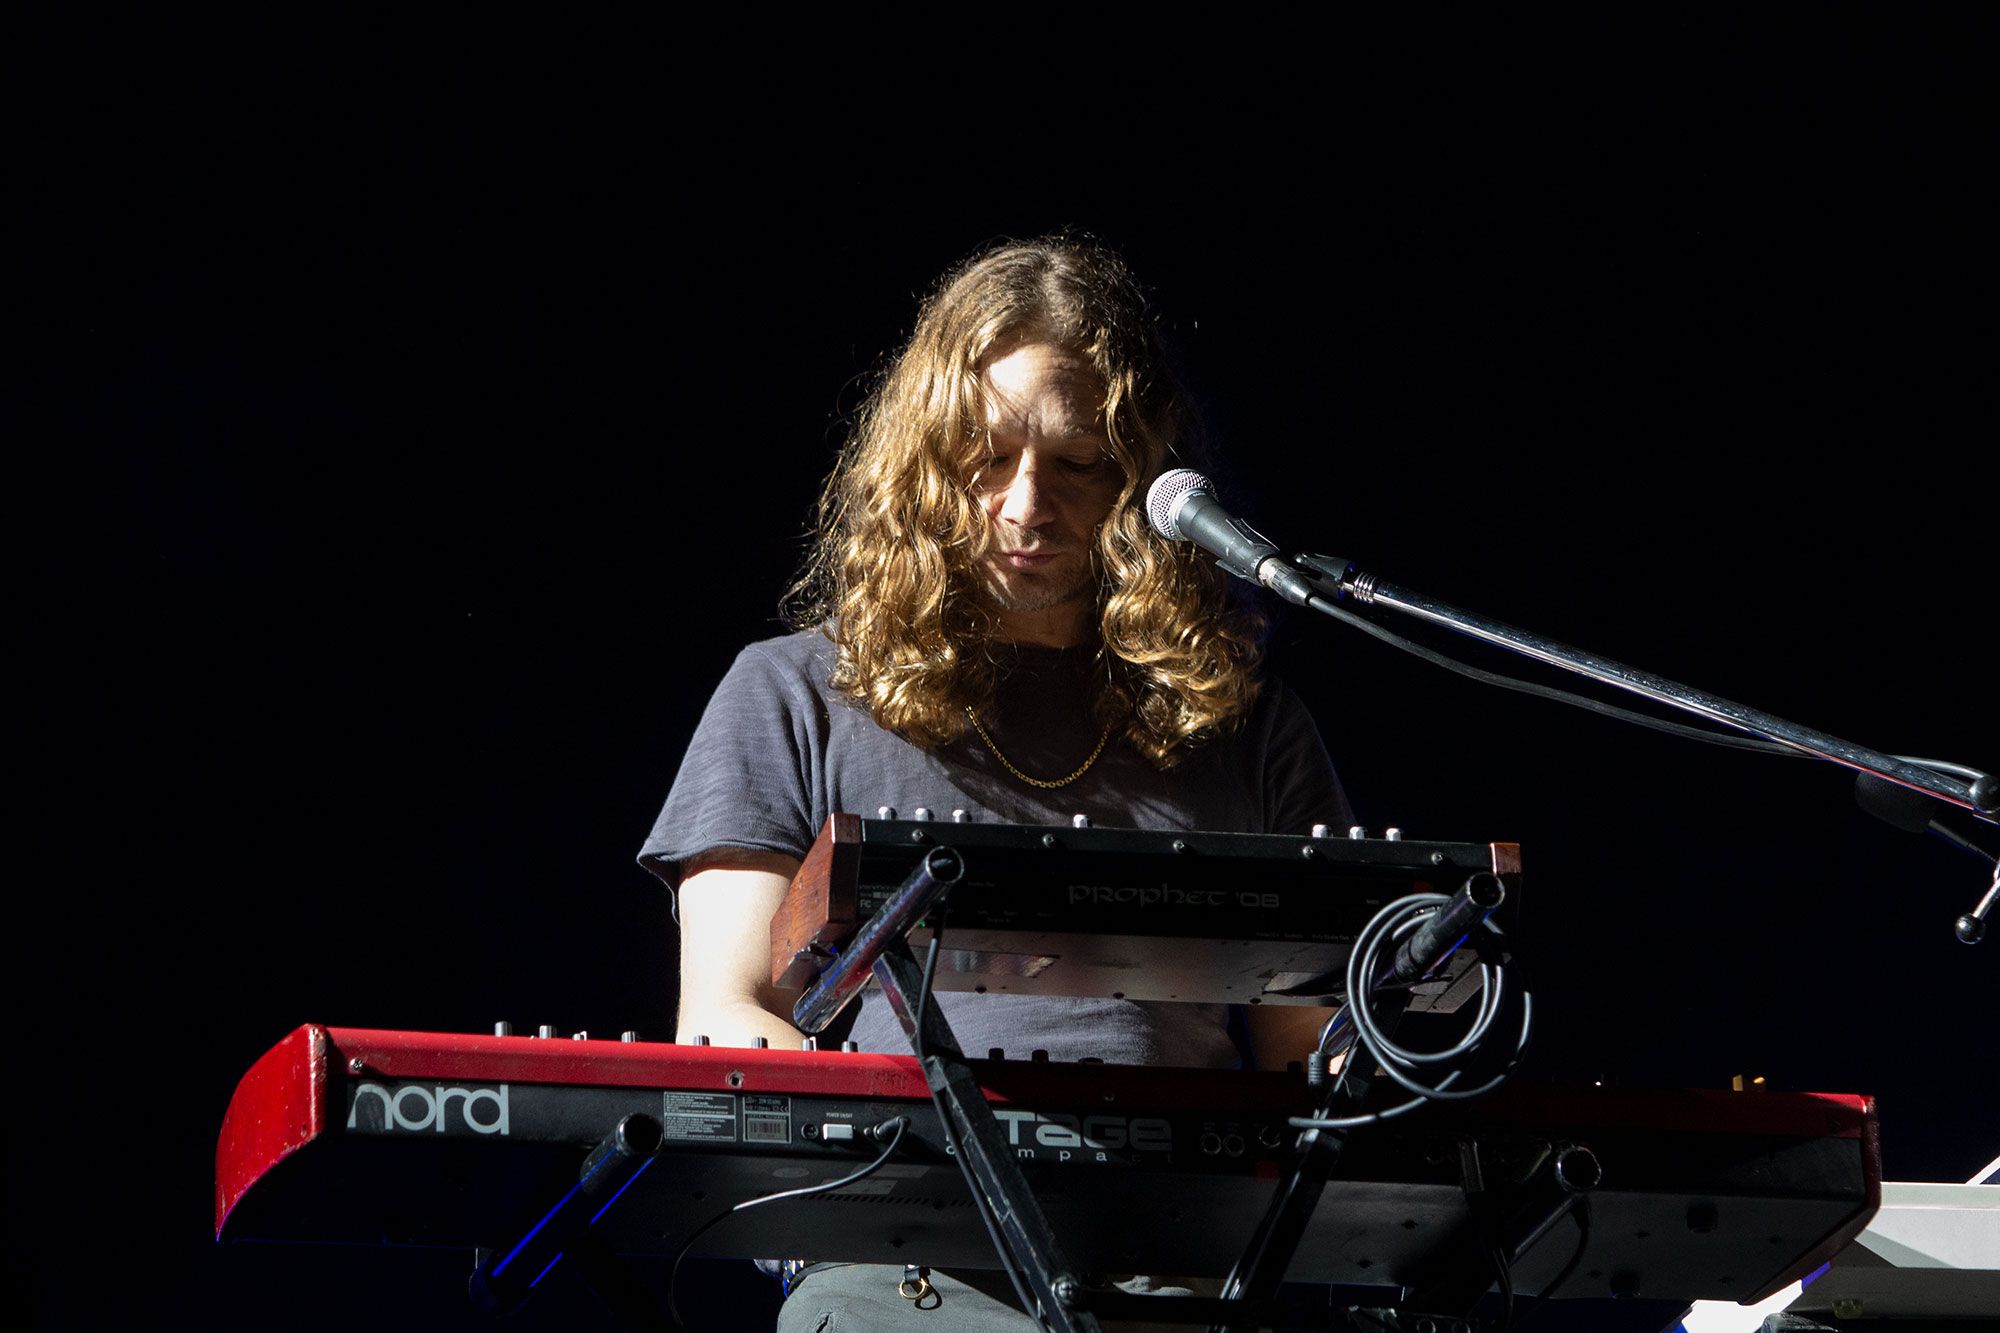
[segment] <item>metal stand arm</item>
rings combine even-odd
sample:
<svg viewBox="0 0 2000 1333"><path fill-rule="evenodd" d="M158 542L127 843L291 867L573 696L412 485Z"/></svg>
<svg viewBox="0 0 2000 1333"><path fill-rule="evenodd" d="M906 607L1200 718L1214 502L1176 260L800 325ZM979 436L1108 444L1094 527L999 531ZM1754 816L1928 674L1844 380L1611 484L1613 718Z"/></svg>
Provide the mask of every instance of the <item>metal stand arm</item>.
<svg viewBox="0 0 2000 1333"><path fill-rule="evenodd" d="M844 951L824 969L794 1007L794 1022L803 1033L821 1032L873 975L917 1054L933 1098L957 1147L957 1160L978 1205L996 1226L1001 1261L1024 1274L1040 1320L1059 1333L1097 1333L1097 1319L1072 1305L1081 1286L1025 1180L945 1018L936 1004L919 1005L924 978L905 941L910 929L942 905L949 890L964 874L964 862L953 848L931 849L889 900L862 927Z"/></svg>
<svg viewBox="0 0 2000 1333"><path fill-rule="evenodd" d="M626 1115L584 1161L577 1182L507 1250L481 1251L467 1289L474 1306L494 1315L517 1309L537 1283L567 1255L575 1274L623 1327L635 1330L667 1329L674 1326L652 1297L590 1231L592 1225L655 1158L663 1143L664 1131L660 1121L645 1114Z"/></svg>
<svg viewBox="0 0 2000 1333"><path fill-rule="evenodd" d="M1225 1283L1223 1299L1262 1303L1272 1298L1296 1252L1352 1130L1313 1128L1300 1131L1289 1168L1281 1177L1271 1203ZM1392 1029L1410 1003L1403 985L1427 976L1449 958L1504 900L1504 885L1494 875L1474 874L1398 948L1381 974L1358 980L1364 991L1347 995L1347 1006L1376 1005L1384 1011L1375 1018L1378 1028ZM1357 1112L1369 1093L1370 1079L1356 1068L1344 1072L1322 1098L1317 1119L1340 1119ZM1322 1036L1322 1053L1338 1033L1351 1041L1353 1029L1331 1022ZM1348 1052L1350 1062L1374 1054L1366 1045L1357 1044ZM1221 1333L1248 1325L1217 1324ZM1371 996L1366 991L1375 987L1388 987Z"/></svg>
<svg viewBox="0 0 2000 1333"><path fill-rule="evenodd" d="M937 847L927 853L896 892L861 928L843 952L825 968L794 1005L793 1023L802 1033L817 1034L823 1030L870 980L876 959L892 946L901 945L910 930L942 902L951 887L963 876L963 859L950 847Z"/></svg>
<svg viewBox="0 0 2000 1333"><path fill-rule="evenodd" d="M1047 1325L1060 1332L1096 1333L1096 1317L1073 1306L1081 1286L1020 1170L947 1022L934 1003L916 1013L923 976L905 941L897 939L878 951L873 970L891 1007L915 1048L934 1098L949 1123L967 1181L996 1224L1009 1257L1021 1271Z"/></svg>
<svg viewBox="0 0 2000 1333"><path fill-rule="evenodd" d="M1403 613L1684 711L1925 793L1993 820L2000 812L2000 790L1989 779L1976 784L1800 726L1783 719L1470 612L1359 571L1340 557L1304 554L1294 559L1316 592L1303 603L1324 613L1335 613L1334 602L1346 597Z"/></svg>
<svg viewBox="0 0 2000 1333"><path fill-rule="evenodd" d="M1221 1298L1247 1310L1272 1299L1298 1248L1351 1131L1310 1129L1302 1131L1295 1145L1291 1166L1281 1177L1270 1204L1222 1289ZM1355 1073L1344 1077L1320 1106L1321 1118L1333 1118L1334 1111L1357 1109L1369 1091L1369 1079ZM1215 1333L1250 1333L1253 1325L1231 1321L1215 1324ZM1349 1058L1359 1058L1358 1048Z"/></svg>

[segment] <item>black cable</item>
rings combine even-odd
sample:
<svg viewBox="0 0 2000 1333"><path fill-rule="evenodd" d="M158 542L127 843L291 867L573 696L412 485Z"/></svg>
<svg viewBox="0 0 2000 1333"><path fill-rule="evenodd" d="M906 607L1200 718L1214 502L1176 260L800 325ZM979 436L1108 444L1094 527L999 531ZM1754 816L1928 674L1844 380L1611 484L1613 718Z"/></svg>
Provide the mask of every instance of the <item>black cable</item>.
<svg viewBox="0 0 2000 1333"><path fill-rule="evenodd" d="M1421 1097L1460 1100L1473 1098L1505 1082L1505 1074L1475 1089L1451 1089L1448 1085L1460 1071L1453 1071L1439 1085L1420 1084L1403 1066L1442 1063L1475 1052L1498 1013L1504 987L1504 970L1482 962L1479 966L1481 982L1480 1007L1471 1030L1458 1043L1442 1052L1419 1052L1396 1043L1386 1034L1366 1002L1354 1010L1357 1036L1369 1045L1386 1073L1405 1088ZM1426 913L1412 898L1432 898L1439 907L1450 900L1446 895L1413 895L1401 901L1405 912L1400 918L1392 917L1368 939L1365 948L1359 948L1359 977L1364 985L1371 976L1384 941L1400 940L1417 929ZM1524 995L1523 1045L1531 1015L1531 997ZM1356 984L1355 959L1351 954L1349 986Z"/></svg>
<svg viewBox="0 0 2000 1333"><path fill-rule="evenodd" d="M1385 946L1401 941L1423 924L1424 919L1451 901L1449 894L1414 894L1384 905L1358 934L1350 948L1345 977L1348 1013L1356 1038L1335 1088L1339 1087L1363 1050L1396 1082L1414 1094L1412 1099L1383 1110L1350 1117L1291 1117L1287 1125L1299 1129L1345 1129L1378 1123L1406 1113L1431 1100L1465 1100L1490 1092L1509 1079L1525 1055L1532 1024L1532 997L1525 987L1520 988L1521 1023L1512 1054L1498 1073L1474 1087L1456 1086L1480 1051L1507 998L1506 966L1479 962L1480 1000L1471 1028L1453 1045L1441 1051L1417 1051L1392 1040L1371 1007L1379 991L1375 982ZM1432 1082L1416 1077L1423 1067L1460 1062Z"/></svg>
<svg viewBox="0 0 2000 1333"><path fill-rule="evenodd" d="M835 1191L868 1176L885 1164L898 1148L910 1123L908 1117L897 1116L874 1127L871 1133L876 1133L887 1127L893 1127L893 1134L887 1146L872 1162L845 1176L823 1184L784 1191L743 1201L716 1215L694 1230L676 1253L670 1269L667 1297L669 1313L677 1325L684 1325L675 1297L679 1271L684 1260L702 1235L734 1214L755 1207L783 1200Z"/></svg>
<svg viewBox="0 0 2000 1333"><path fill-rule="evenodd" d="M935 968L943 929L942 921L938 921L934 925L921 975L913 1024L913 1046L916 1057L921 1064L927 1054L924 1042L924 1023L933 986Z"/></svg>
<svg viewBox="0 0 2000 1333"><path fill-rule="evenodd" d="M1892 757L1904 762L1957 776L1966 780L1969 784L1989 775L1976 768L1954 762L1907 755L1893 755Z"/></svg>
<svg viewBox="0 0 2000 1333"><path fill-rule="evenodd" d="M1537 696L1680 737L1728 747L1797 758L1813 757L1801 751L1781 743L1671 722L1560 689L1481 669L1410 640L1327 600L1315 597L1309 605L1365 632L1371 636L1429 662L1482 683Z"/></svg>
<svg viewBox="0 0 2000 1333"><path fill-rule="evenodd" d="M1308 605L1402 651L1478 682L1566 704L1670 735L1730 748L1791 758L1818 758L1822 756L1777 741L1672 722L1550 686L1478 668L1398 634L1327 599L1313 596ZM1895 754L1896 760L1961 778L1971 785L1991 776L1976 768L1955 762ZM1994 815L1973 810L1973 815L1989 822L1996 822Z"/></svg>

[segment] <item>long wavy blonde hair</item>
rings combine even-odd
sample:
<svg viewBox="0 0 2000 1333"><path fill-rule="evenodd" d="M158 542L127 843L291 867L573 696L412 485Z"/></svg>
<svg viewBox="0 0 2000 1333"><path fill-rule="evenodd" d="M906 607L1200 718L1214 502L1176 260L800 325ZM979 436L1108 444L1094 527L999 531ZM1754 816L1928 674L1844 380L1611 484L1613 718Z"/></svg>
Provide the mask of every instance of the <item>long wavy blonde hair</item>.
<svg viewBox="0 0 2000 1333"><path fill-rule="evenodd" d="M866 399L818 504L815 542L783 608L795 628L821 628L837 647L833 686L864 705L878 724L926 747L950 743L994 695L996 618L976 572L990 533L971 483L987 457L982 372L990 361L1029 341L1050 342L1089 362L1104 388L1104 429L1124 483L1094 542L1099 718L1162 768L1175 764L1188 744L1231 729L1256 699L1264 621L1194 547L1161 539L1145 520L1144 491L1169 458L1191 463L1195 429L1186 393L1168 367L1145 298L1119 257L1085 239L1057 237L990 249L947 276L921 309L912 338Z"/></svg>

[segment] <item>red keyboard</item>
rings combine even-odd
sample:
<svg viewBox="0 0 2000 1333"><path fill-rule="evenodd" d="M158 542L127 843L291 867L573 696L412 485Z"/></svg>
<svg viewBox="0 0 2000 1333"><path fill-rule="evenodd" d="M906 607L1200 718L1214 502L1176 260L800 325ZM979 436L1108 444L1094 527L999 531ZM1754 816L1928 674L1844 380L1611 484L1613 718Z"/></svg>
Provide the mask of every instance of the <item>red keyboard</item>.
<svg viewBox="0 0 2000 1333"><path fill-rule="evenodd" d="M479 1248L505 1244L575 1181L580 1160L625 1115L641 1111L665 1126L665 1147L595 1228L612 1248L628 1254L672 1254L699 1225L741 1200L839 1178L880 1151L864 1130L897 1114L913 1121L902 1148L880 1171L838 1192L745 1211L705 1234L698 1253L992 1267L994 1257L910 1057L376 1031L306 1025L293 1032L250 1068L229 1105L218 1146L215 1211L217 1238ZM1878 1206L1880 1177L1873 1101L1863 1096L1516 1086L1471 1103L1428 1108L1353 1135L1288 1275L1291 1280L1397 1286L1466 1219L1466 1162L1493 1177L1527 1173L1556 1145L1582 1144L1602 1163L1586 1248L1564 1295L1604 1295L1611 1285L1669 1299L1754 1299L1812 1270L1863 1228ZM1264 1211L1289 1141L1285 1117L1309 1112L1310 1092L1299 1075L989 1060L974 1067L1044 1209L1075 1262L1088 1271L1222 1274ZM1534 1291L1571 1260L1580 1234L1568 1222L1515 1267L1516 1289Z"/></svg>

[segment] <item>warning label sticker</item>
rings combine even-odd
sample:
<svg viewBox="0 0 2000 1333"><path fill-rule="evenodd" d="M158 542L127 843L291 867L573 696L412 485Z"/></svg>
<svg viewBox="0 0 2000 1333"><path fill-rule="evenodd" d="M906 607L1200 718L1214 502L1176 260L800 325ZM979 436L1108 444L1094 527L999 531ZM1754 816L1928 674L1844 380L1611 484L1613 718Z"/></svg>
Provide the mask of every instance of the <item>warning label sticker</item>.
<svg viewBox="0 0 2000 1333"><path fill-rule="evenodd" d="M746 1094L743 1099L743 1138L745 1143L786 1144L790 1142L791 1132L790 1097Z"/></svg>
<svg viewBox="0 0 2000 1333"><path fill-rule="evenodd" d="M667 1091L663 1094L662 1121L666 1139L670 1141L735 1141L737 1137L736 1097L730 1094Z"/></svg>

